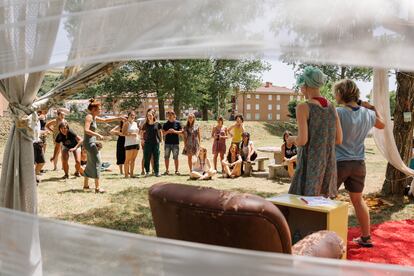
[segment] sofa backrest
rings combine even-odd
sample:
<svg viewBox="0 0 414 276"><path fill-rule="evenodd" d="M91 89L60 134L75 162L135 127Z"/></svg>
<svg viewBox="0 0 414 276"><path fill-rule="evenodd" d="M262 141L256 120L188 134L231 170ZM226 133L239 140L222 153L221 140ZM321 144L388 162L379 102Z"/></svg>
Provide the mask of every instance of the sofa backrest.
<svg viewBox="0 0 414 276"><path fill-rule="evenodd" d="M156 231L158 237L231 247L272 252L291 253L291 238L289 228L284 217L277 207L259 196L228 191L223 191L209 188L169 183L160 183L152 186L149 191L149 200Z"/></svg>

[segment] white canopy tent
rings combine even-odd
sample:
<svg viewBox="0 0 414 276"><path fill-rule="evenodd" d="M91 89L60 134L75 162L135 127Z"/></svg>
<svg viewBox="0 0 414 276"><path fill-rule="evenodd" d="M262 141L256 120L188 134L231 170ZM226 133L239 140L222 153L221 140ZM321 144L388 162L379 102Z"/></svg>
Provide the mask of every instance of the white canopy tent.
<svg viewBox="0 0 414 276"><path fill-rule="evenodd" d="M11 104L11 109L15 122L5 149L0 184L0 206L29 212L36 213L36 188L33 167L31 128L36 119L33 113L35 97L43 78L44 70L60 66L79 65L125 61L130 59L229 58L263 57L307 62L370 66L380 68L414 69L414 2L409 0L311 0L140 0L17 0L1 0L0 8L0 91ZM375 139L382 153L392 165L408 175L414 175L414 171L408 168L399 156L392 133L389 110L387 76L385 69L375 69L373 99L388 122L385 130L375 132ZM104 68L104 64L89 66L38 101L36 105L50 105L76 91L67 88L99 73L98 67ZM29 244L39 246L38 240L30 243L21 242L19 249L24 250ZM37 232L28 227L26 237L32 237ZM11 234L17 226L12 223L8 227ZM33 218L27 218L37 228Z"/></svg>

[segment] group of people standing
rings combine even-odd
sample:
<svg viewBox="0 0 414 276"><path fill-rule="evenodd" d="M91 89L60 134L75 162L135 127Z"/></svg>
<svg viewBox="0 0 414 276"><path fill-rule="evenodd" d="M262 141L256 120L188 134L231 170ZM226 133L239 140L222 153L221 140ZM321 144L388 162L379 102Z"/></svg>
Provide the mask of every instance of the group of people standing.
<svg viewBox="0 0 414 276"><path fill-rule="evenodd" d="M370 225L369 210L362 197L366 173L364 141L372 127L382 129L385 125L381 116L372 105L359 99L360 94L357 85L351 80L347 79L337 82L333 88L337 104L343 106L337 108L320 94L320 88L325 84L325 75L316 67L307 67L299 77L297 83L305 97L307 101L298 105L296 111L298 130L298 136L292 136L288 134L284 136L286 161L296 165L295 173L289 172L294 176L288 193L310 196L322 195L333 198L337 195L338 190L343 183L350 196L351 201L355 209L355 213L361 227L361 236L354 241L362 246L369 247L373 246L370 235ZM288 148L291 152L294 145L293 151L297 151L297 156L293 159L288 156Z"/></svg>
<svg viewBox="0 0 414 276"><path fill-rule="evenodd" d="M224 126L224 121L222 117L218 118L217 125L213 127L211 136L214 140L212 148L213 158L213 163L209 161L207 149L201 146L201 129L197 123L195 115L190 113L184 126L177 120L175 112L171 110L166 113L168 119L164 124L158 123L155 109L148 109L144 120L137 122L135 112L129 112L126 120L122 120L119 125L111 130L111 135L117 135L117 163L121 173L128 177L136 177L134 172L135 164L139 149L143 148L143 158L141 164L141 175L149 176L152 170L154 176L159 177L160 145L164 141L164 159L166 171L162 175L170 175L170 161L171 155L174 162L174 174L179 176L180 135L184 145L182 152L186 156L191 179L209 180L217 174L217 164L219 159L222 166L223 176L232 178L240 176L242 169L242 161L254 161L257 155L251 142L249 133L245 132L242 115L237 115L235 124L228 128ZM232 136L232 145L226 157L226 140Z"/></svg>

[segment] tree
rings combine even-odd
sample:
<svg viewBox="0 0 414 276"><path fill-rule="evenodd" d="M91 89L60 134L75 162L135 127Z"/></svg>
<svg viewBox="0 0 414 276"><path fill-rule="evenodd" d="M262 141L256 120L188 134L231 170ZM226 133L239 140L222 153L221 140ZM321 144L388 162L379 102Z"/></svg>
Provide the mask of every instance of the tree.
<svg viewBox="0 0 414 276"><path fill-rule="evenodd" d="M289 114L288 116L293 119L296 119L296 108L299 102L299 101L295 99L291 101L288 104L288 108Z"/></svg>
<svg viewBox="0 0 414 276"><path fill-rule="evenodd" d="M412 120L414 117L414 73L408 72L396 72L397 85L397 89L395 98L396 102L394 114L394 125L393 132L397 147L403 161L408 164L412 156L412 150L413 146L412 141L414 124ZM387 195L392 195L398 198L402 198L405 187L409 184L411 180L407 179L406 175L397 170L390 164L387 164L386 179L382 188L382 192ZM411 122L404 122L404 113L406 112L411 113Z"/></svg>

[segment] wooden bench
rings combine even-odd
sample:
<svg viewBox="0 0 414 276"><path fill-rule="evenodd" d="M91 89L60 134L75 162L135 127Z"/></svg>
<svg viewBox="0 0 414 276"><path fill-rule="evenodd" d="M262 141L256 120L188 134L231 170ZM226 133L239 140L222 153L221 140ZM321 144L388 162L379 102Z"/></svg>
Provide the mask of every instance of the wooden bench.
<svg viewBox="0 0 414 276"><path fill-rule="evenodd" d="M269 179L274 179L278 177L289 177L289 175L284 165L280 164L272 164L268 166L269 172Z"/></svg>

